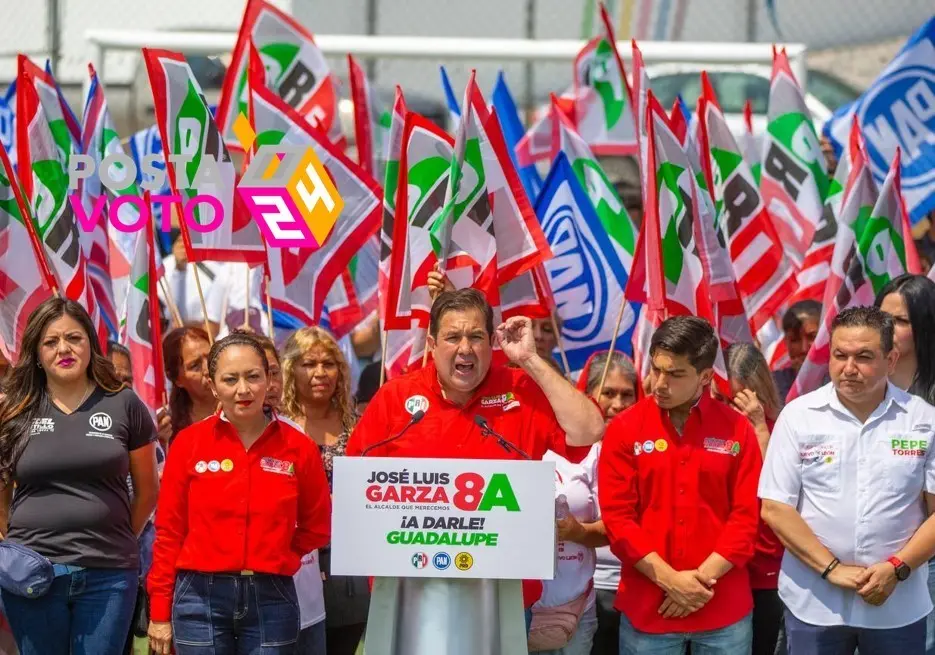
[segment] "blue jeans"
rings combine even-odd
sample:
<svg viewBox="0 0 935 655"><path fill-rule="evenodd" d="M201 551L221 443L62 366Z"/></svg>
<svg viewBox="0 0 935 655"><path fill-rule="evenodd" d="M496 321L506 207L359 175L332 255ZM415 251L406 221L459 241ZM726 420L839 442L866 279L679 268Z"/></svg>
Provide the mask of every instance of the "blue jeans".
<svg viewBox="0 0 935 655"><path fill-rule="evenodd" d="M925 655L935 655L935 610L928 615L926 622L926 638ZM929 561L928 572L928 587L930 595L935 603L935 560Z"/></svg>
<svg viewBox="0 0 935 655"><path fill-rule="evenodd" d="M787 609L785 613L786 636L789 655L853 655L859 646L861 655L907 655L924 652L926 635L926 620L922 619L909 625L892 629L870 629L845 626L817 626L805 623L797 618Z"/></svg>
<svg viewBox="0 0 935 655"><path fill-rule="evenodd" d="M134 569L83 569L57 576L46 594L40 598L30 599L2 591L3 606L21 655L121 655L130 626L138 588L138 571Z"/></svg>
<svg viewBox="0 0 935 655"><path fill-rule="evenodd" d="M572 637L566 645L560 649L553 650L539 651L539 655L589 655L591 651L594 635L597 630L597 619L596 602L582 614L576 630Z"/></svg>
<svg viewBox="0 0 935 655"><path fill-rule="evenodd" d="M316 623L300 630L297 644L295 650L295 655L326 655L327 651L326 646L326 622L324 619Z"/></svg>
<svg viewBox="0 0 935 655"><path fill-rule="evenodd" d="M292 577L263 574L246 576L237 574L206 574L182 570L177 576L173 602L172 624L176 655L290 655L294 652L299 633L299 611L297 597Z"/></svg>
<svg viewBox="0 0 935 655"><path fill-rule="evenodd" d="M731 625L720 629L702 632L653 634L637 631L621 612L619 640L619 655L682 655L686 649L686 645L691 644L691 655L750 655L752 648L752 619L751 615Z"/></svg>

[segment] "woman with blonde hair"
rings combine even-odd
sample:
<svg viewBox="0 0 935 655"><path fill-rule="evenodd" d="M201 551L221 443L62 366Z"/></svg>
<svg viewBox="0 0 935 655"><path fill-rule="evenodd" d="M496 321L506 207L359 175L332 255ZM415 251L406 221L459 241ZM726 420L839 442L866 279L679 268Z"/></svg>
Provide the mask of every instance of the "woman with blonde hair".
<svg viewBox="0 0 935 655"><path fill-rule="evenodd" d="M350 368L334 338L324 328L306 327L298 330L289 337L282 350L283 393L282 412L300 426L319 446L329 482L332 483L332 458L345 454L347 441L356 422L351 386ZM309 553L297 575L297 584L305 593L306 606L302 608L302 632L298 653L322 653L321 628L324 624L328 655L354 655L365 629L369 605L369 591L366 578L330 577L330 550L326 547L321 550L320 575L318 575L319 562ZM316 602L321 593L324 598L324 611L319 611Z"/></svg>
<svg viewBox="0 0 935 655"><path fill-rule="evenodd" d="M774 380L765 357L754 345L747 343L737 343L730 346L726 352L728 376L733 396L731 404L748 418L754 426L761 452L765 456L773 427L782 407ZM783 551L782 545L771 529L761 519L759 526L754 555L748 566L754 601L753 620L753 655L774 655L782 619L783 607L778 594L778 577Z"/></svg>

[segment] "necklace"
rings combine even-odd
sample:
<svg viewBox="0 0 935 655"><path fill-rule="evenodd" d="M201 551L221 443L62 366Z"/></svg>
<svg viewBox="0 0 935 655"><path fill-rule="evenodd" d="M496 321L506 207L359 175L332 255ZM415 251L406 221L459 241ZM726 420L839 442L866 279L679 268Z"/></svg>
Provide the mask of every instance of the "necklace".
<svg viewBox="0 0 935 655"><path fill-rule="evenodd" d="M52 394L51 390L47 388L47 392L52 402L62 410L70 414L77 410L87 399L91 394L95 386L93 382L90 382L84 395L78 403L76 404L74 410L67 407Z"/></svg>

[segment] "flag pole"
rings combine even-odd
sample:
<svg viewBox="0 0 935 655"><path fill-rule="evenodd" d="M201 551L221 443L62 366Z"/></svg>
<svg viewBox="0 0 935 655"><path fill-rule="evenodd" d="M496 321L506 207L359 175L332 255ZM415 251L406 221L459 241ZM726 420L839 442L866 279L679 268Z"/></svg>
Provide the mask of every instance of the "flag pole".
<svg viewBox="0 0 935 655"><path fill-rule="evenodd" d="M197 265L196 263L192 262L195 282L203 314L204 327L208 335L209 340L209 344L213 346L214 340L208 319L206 305Z"/></svg>
<svg viewBox="0 0 935 655"><path fill-rule="evenodd" d="M249 326L249 313L251 306L250 290L251 274L251 270L249 265L246 266L246 290L243 326L246 330Z"/></svg>
<svg viewBox="0 0 935 655"><path fill-rule="evenodd" d="M566 378L570 379L571 372L565 349L562 341L561 334L554 312L550 311L550 319L553 331L556 336L561 359L564 369Z"/></svg>
<svg viewBox="0 0 935 655"><path fill-rule="evenodd" d="M388 341L387 332L382 332L381 360L381 364L379 384L378 388L382 386L386 378L386 360Z"/></svg>
<svg viewBox="0 0 935 655"><path fill-rule="evenodd" d="M623 316L628 303L624 300L621 304L618 314L609 349L607 357L602 373L598 389L598 398L602 393L610 366Z"/></svg>
<svg viewBox="0 0 935 655"><path fill-rule="evenodd" d="M170 290L169 286L165 281L164 277L158 277L158 283L162 291L174 323L176 324L176 327L182 327L184 323Z"/></svg>
<svg viewBox="0 0 935 655"><path fill-rule="evenodd" d="M268 274L265 274L265 290L267 310L267 314L269 329L269 337L274 340L274 328L272 308L269 287L270 289L270 278Z"/></svg>

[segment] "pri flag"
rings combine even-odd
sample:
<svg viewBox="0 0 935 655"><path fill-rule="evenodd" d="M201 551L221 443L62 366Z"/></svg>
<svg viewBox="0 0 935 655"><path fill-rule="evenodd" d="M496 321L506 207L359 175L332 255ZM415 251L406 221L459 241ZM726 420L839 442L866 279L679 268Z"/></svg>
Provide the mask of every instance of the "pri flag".
<svg viewBox="0 0 935 655"><path fill-rule="evenodd" d="M55 83L50 75L21 55L18 62L17 123L18 172L39 239L44 244L50 267L64 296L82 304L88 311L98 331L98 337L103 347L107 339L107 328L100 314L87 272L87 262L81 244L81 237L69 195L68 163L75 150L75 143L61 107Z"/></svg>
<svg viewBox="0 0 935 655"><path fill-rule="evenodd" d="M629 155L638 152L638 145L632 98L622 59L617 50L609 17L605 8L601 6L603 34L589 41L576 57L575 66L575 123L579 132L595 153L602 155Z"/></svg>
<svg viewBox="0 0 935 655"><path fill-rule="evenodd" d="M859 99L837 111L825 125L823 131L831 140L837 154L846 149L851 121L856 119L866 140L868 161L876 182L882 182L897 147L901 150L902 189L911 221L916 223L935 208L935 16L932 16L907 42L896 56Z"/></svg>
<svg viewBox="0 0 935 655"><path fill-rule="evenodd" d="M348 63L351 95L354 111L355 137L359 163L366 172L376 179L383 179L385 162L384 155L391 125L391 115L379 102L363 70L355 59L349 53Z"/></svg>
<svg viewBox="0 0 935 655"><path fill-rule="evenodd" d="M154 246L154 234L153 221L149 220L137 241L130 274L130 283L126 296L125 318L121 331L121 342L129 349L134 379L134 390L147 407L154 418L158 409L164 404L165 386L163 367L161 324L157 285L158 276L156 252ZM149 206L149 192L145 192L144 203Z"/></svg>
<svg viewBox="0 0 935 655"><path fill-rule="evenodd" d="M727 248L737 285L753 330L758 332L779 310L796 288L795 271L785 258L782 243L775 231L766 210L754 177L718 105L712 88L703 73L703 94L698 104L702 165L713 194L719 233Z"/></svg>
<svg viewBox="0 0 935 655"><path fill-rule="evenodd" d="M553 129L553 161L559 152L564 153L582 188L586 193L606 233L610 236L625 269L629 272L634 258L637 231L618 193L582 136L575 129L571 122L562 112L553 97L552 125Z"/></svg>
<svg viewBox="0 0 935 655"><path fill-rule="evenodd" d="M855 120L852 125L848 148L838 162L834 175L829 184L828 195L823 208L821 221L801 267L797 274L797 291L790 300L789 304L809 299L822 302L826 285L830 274L831 264L845 192L851 169L851 162L856 155L857 150L862 148L859 128Z"/></svg>
<svg viewBox="0 0 935 655"><path fill-rule="evenodd" d="M861 303L872 304L873 300L872 290L862 275L852 279L848 275L855 271L854 260L861 257L859 246L876 204L877 196L875 187L862 145L859 145L853 159L838 228L829 278L826 285L822 306L822 315L818 334L807 355L787 398L787 402L818 388L827 372L830 359L830 326L835 316L847 307Z"/></svg>
<svg viewBox="0 0 935 655"><path fill-rule="evenodd" d="M536 210L554 256L544 263L557 312L561 319L561 335L571 371L579 371L593 352L609 348L628 278L627 270L620 254L620 249L606 229L581 185L565 153L558 153L536 204ZM635 316L631 308L627 308L622 322L616 348L628 353Z"/></svg>
<svg viewBox="0 0 935 655"><path fill-rule="evenodd" d="M665 113L652 93L647 93L647 125L650 147L647 160L650 177L650 191L656 197L644 216L645 234L642 245L645 249L646 284L631 283L627 289L627 298L648 304L650 322L656 327L660 322L660 308L664 316L693 315L706 319L713 325L718 325L712 305L711 292L707 283L702 256L699 251L702 193L693 174L690 157L684 141L673 129ZM729 393L723 356L719 348L715 365L716 376L723 393ZM635 274L633 280L642 282Z"/></svg>
<svg viewBox="0 0 935 655"><path fill-rule="evenodd" d="M828 180L825 161L803 93L795 79L784 51L775 51L770 89L767 133L764 138L764 150L760 188L765 203L790 260L799 269L821 223L823 205L828 191Z"/></svg>
<svg viewBox="0 0 935 655"><path fill-rule="evenodd" d="M135 179L128 178L128 169L118 162L110 166L111 179L127 181L125 188L116 193L101 183L100 175L92 175L82 181L86 215L98 217L96 231L83 235L83 245L88 256L91 281L103 313L116 327L123 318L116 313L124 308L130 279L130 270L135 254L139 232L133 231L127 232L116 229L108 218L114 210L113 220L132 229L140 223L140 210L136 200L141 197ZM104 89L93 67L89 65L91 81L82 123L81 148L84 154L92 158L96 170L101 171L103 160L109 156L126 156L108 110ZM124 196L135 201L118 200Z"/></svg>
<svg viewBox="0 0 935 655"><path fill-rule="evenodd" d="M443 214L454 145L450 136L422 116L409 112L406 117L401 149L393 224L393 232L383 329L408 331L414 325L427 327L431 301L426 277L438 261L433 246L430 229Z"/></svg>
<svg viewBox="0 0 935 655"><path fill-rule="evenodd" d="M387 378L392 378L407 372L412 368L421 364L426 338L426 329L409 320L409 327L405 329L387 329L386 324L387 309L396 209L395 205L400 174L400 164L407 110L401 88L397 86L394 104L390 122L390 128L383 155L386 164L385 168L383 202L383 217L380 235L378 260L379 274L379 317L383 327L384 351L384 365Z"/></svg>
<svg viewBox="0 0 935 655"><path fill-rule="evenodd" d="M273 309L287 315L300 325L318 324L328 295L335 283L349 267L354 256L378 230L380 218L380 187L376 181L348 158L341 150L328 141L324 134L313 128L273 92L264 86L250 84L250 120L258 144L304 146L311 147L329 174L345 206L332 231L319 249L299 248L268 248L268 259L270 272L269 291ZM251 71L251 81L259 78L260 72L255 65Z"/></svg>
<svg viewBox="0 0 935 655"><path fill-rule="evenodd" d="M695 237L699 245L699 252L710 297L716 328L724 347L737 343L752 343L753 339L749 321L735 277L725 238L719 228L720 214L716 212L708 181L711 177L710 172L702 163L697 136L690 134L689 120L690 114L681 110L687 106L680 102L671 114L670 125L674 133L683 143L698 189L698 222L694 224Z"/></svg>
<svg viewBox="0 0 935 655"><path fill-rule="evenodd" d="M485 292L492 305L498 306L498 286L506 283L534 267L550 256L548 246L514 170L496 116L489 115L472 73L465 94L464 109L455 144L446 193L445 209L430 230L436 254L444 270L455 269L451 280L457 286L472 286ZM470 284L458 284L456 268L471 268Z"/></svg>
<svg viewBox="0 0 935 655"><path fill-rule="evenodd" d="M265 68L265 85L314 128L325 133L331 142L343 148L344 139L338 109L337 80L331 72L324 55L315 43L312 34L292 18L264 0L248 0L230 65L223 86L217 112L217 119L226 143L234 147L239 143L233 132L233 124L240 113L247 114L248 94L248 69L251 42L261 57Z"/></svg>
<svg viewBox="0 0 935 655"><path fill-rule="evenodd" d="M200 87L184 57L177 53L143 48L143 53L153 92L156 116L160 131L169 179L174 193L181 197L188 217L200 225L202 229L187 229L188 219L180 222L189 261L237 261L255 265L266 262L265 248L258 226L235 195L235 171L233 163Z"/></svg>
<svg viewBox="0 0 935 655"><path fill-rule="evenodd" d="M13 167L4 148L0 147L0 350L8 361L15 363L18 359L22 337L28 317L39 304L50 297L55 284L53 276L46 266L43 252L28 215L28 208L13 172Z"/></svg>

